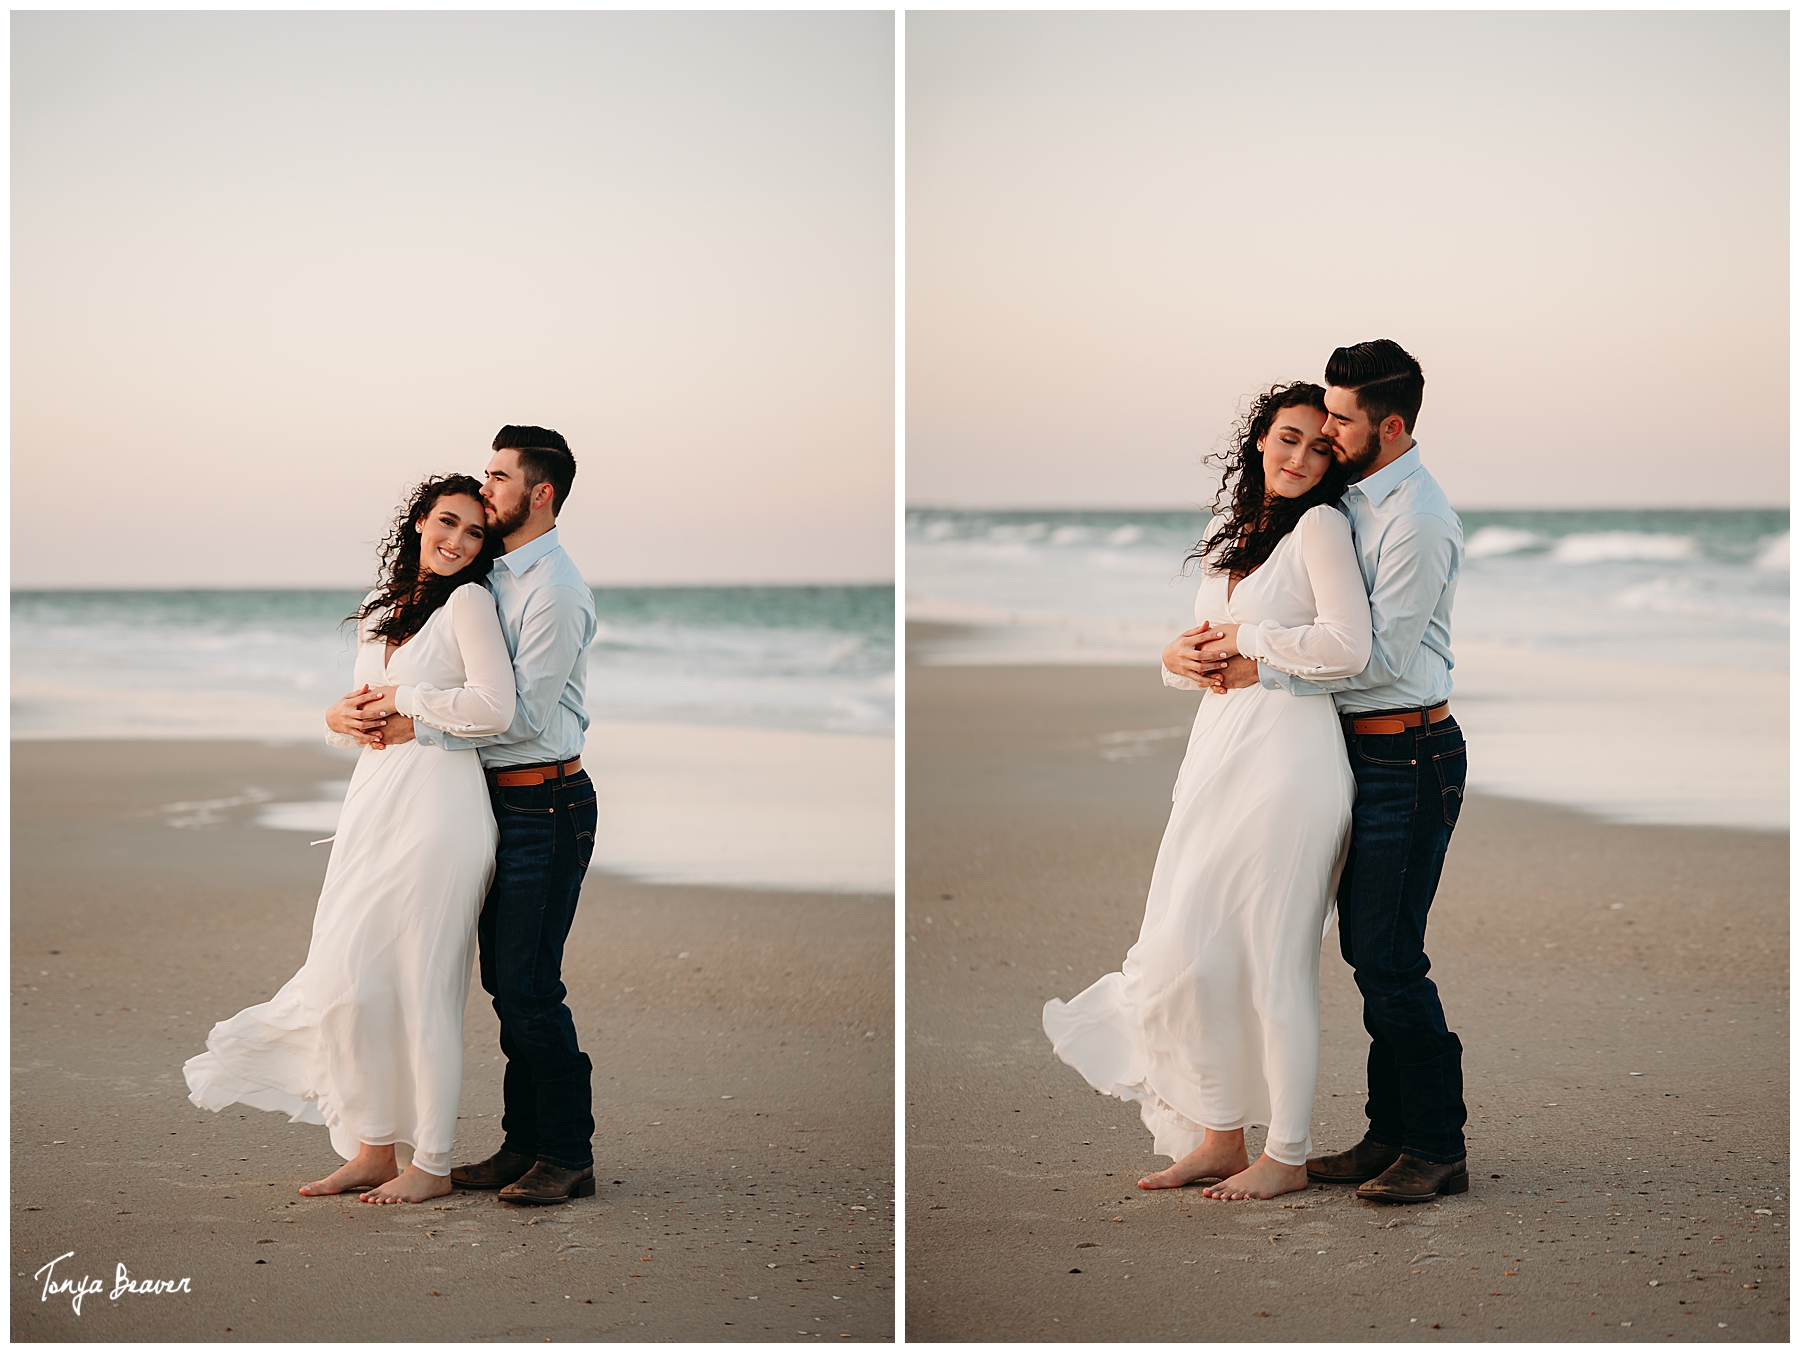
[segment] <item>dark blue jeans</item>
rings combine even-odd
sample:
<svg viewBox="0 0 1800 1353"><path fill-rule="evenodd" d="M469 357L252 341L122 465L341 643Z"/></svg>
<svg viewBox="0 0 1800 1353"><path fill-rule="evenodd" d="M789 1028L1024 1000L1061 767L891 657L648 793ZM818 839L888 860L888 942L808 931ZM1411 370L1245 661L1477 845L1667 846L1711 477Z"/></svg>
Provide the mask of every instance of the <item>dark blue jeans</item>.
<svg viewBox="0 0 1800 1353"><path fill-rule="evenodd" d="M1466 775L1466 744L1453 717L1398 733L1355 735L1346 728L1349 758L1357 786L1350 850L1337 892L1341 951L1364 998L1364 1023L1371 1040L1367 1066L1369 1139L1441 1165L1462 1160L1465 1154L1460 1040L1448 1029L1424 949L1424 933L1450 838L1462 805Z"/></svg>
<svg viewBox="0 0 1800 1353"><path fill-rule="evenodd" d="M480 974L500 1021L500 1043L505 1056L503 1129L505 1148L569 1170L592 1165L591 1060L580 1050L561 975L562 955L592 851L597 818L596 794L588 774L579 772L561 783L501 788L490 783L490 797L499 832L495 875L479 918Z"/></svg>

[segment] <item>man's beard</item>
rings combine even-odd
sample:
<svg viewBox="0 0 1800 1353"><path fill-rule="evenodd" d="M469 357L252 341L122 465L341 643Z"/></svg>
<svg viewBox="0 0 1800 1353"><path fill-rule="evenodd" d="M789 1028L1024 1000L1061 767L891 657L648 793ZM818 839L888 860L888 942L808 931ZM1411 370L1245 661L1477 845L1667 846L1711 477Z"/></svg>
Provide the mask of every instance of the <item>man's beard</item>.
<svg viewBox="0 0 1800 1353"><path fill-rule="evenodd" d="M1344 447L1345 453L1341 461L1353 475L1361 475L1378 459L1380 452L1379 428L1372 427L1367 439L1361 449L1352 453L1342 441L1338 444Z"/></svg>
<svg viewBox="0 0 1800 1353"><path fill-rule="evenodd" d="M504 538L516 532L526 524L530 515L528 498L521 498L510 518L495 508L495 520L490 529Z"/></svg>

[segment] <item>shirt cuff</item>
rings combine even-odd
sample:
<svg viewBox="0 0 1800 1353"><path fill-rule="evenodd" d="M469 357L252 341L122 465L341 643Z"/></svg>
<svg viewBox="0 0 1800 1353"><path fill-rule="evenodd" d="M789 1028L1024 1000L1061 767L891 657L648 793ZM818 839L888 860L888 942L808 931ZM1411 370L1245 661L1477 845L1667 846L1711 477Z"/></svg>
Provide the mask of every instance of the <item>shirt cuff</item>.
<svg viewBox="0 0 1800 1353"><path fill-rule="evenodd" d="M416 718L419 710L415 702L416 694L416 687L409 685L396 686L394 699L397 712L403 715Z"/></svg>
<svg viewBox="0 0 1800 1353"><path fill-rule="evenodd" d="M1240 624L1236 637L1240 655L1260 662L1263 657L1259 644L1260 625Z"/></svg>

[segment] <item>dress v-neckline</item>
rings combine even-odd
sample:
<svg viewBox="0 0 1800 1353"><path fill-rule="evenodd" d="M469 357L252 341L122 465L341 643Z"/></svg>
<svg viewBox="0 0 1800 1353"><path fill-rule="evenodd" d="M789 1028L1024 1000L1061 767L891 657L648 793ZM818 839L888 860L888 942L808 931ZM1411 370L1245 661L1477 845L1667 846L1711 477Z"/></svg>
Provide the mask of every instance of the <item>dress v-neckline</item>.
<svg viewBox="0 0 1800 1353"><path fill-rule="evenodd" d="M444 607L440 605L414 633L391 650L386 650L384 641L383 675L385 676L394 656L422 635L424 630Z"/></svg>
<svg viewBox="0 0 1800 1353"><path fill-rule="evenodd" d="M1245 581L1254 576L1269 561L1265 560L1240 578L1234 579L1227 574L1226 583L1227 588L1226 601L1228 607L1233 600L1237 588Z"/></svg>
<svg viewBox="0 0 1800 1353"><path fill-rule="evenodd" d="M1267 557L1254 568L1240 578L1234 579L1227 575L1226 580L1226 603L1229 608L1239 586L1250 578L1254 576L1273 559L1275 555L1298 530L1298 522L1295 527L1277 541Z"/></svg>

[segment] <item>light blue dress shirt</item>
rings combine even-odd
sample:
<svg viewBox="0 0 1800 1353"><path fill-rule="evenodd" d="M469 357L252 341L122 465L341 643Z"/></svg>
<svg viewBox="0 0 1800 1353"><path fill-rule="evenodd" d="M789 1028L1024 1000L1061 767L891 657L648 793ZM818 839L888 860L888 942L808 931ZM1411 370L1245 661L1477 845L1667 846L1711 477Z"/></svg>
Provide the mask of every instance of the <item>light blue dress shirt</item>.
<svg viewBox="0 0 1800 1353"><path fill-rule="evenodd" d="M415 738L421 744L455 750L478 747L483 768L566 762L581 755L589 720L584 707L586 649L598 632L592 592L560 544L556 528L496 560L487 580L513 662L517 699L514 721L504 733L464 739L415 721Z"/></svg>
<svg viewBox="0 0 1800 1353"><path fill-rule="evenodd" d="M1350 518L1359 565L1369 596L1373 641L1368 666L1357 676L1308 682L1258 662L1261 685L1299 695L1331 693L1339 713L1431 707L1447 700L1452 690L1451 614L1463 553L1462 524L1433 477L1423 467L1416 444L1389 465L1349 487L1340 503Z"/></svg>

